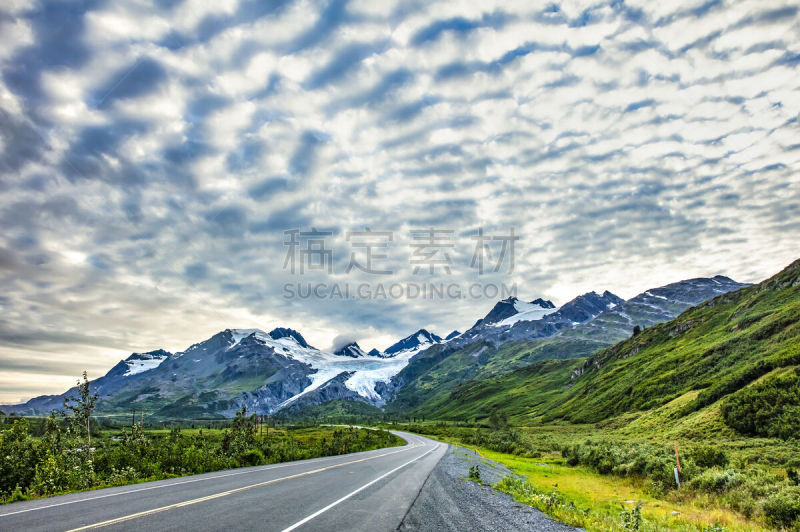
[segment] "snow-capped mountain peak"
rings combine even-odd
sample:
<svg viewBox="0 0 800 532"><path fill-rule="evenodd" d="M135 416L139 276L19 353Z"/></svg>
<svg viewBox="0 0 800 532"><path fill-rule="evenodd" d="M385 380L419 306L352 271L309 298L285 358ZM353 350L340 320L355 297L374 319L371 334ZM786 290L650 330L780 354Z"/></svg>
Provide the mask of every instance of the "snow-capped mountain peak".
<svg viewBox="0 0 800 532"><path fill-rule="evenodd" d="M280 327L272 330L269 335L272 339L277 340L281 338L291 338L295 340L298 345L305 348L310 348L310 346L299 332L290 328L280 328Z"/></svg>
<svg viewBox="0 0 800 532"><path fill-rule="evenodd" d="M230 346L233 347L237 345L243 340L253 335L262 339L268 338L274 340L288 339L292 340L299 346L305 348L312 348L298 331L290 328L277 327L268 333L256 328L246 329L227 329L221 334L230 333Z"/></svg>
<svg viewBox="0 0 800 532"><path fill-rule="evenodd" d="M238 344L241 340L256 333L264 334L263 330L257 329L228 329L223 332L229 332L231 336L232 346Z"/></svg>
<svg viewBox="0 0 800 532"><path fill-rule="evenodd" d="M359 358L368 356L360 347L356 342L352 342L336 350L333 354L337 356L344 356L354 358Z"/></svg>
<svg viewBox="0 0 800 532"><path fill-rule="evenodd" d="M513 306L516 313L493 324L496 326L509 326L520 321L534 321L542 319L544 317L557 311L559 309L550 301L539 298L529 302L525 302L513 297L513 301L509 301Z"/></svg>
<svg viewBox="0 0 800 532"><path fill-rule="evenodd" d="M411 350L419 350L422 346L427 347L436 343L439 343L443 340L435 334L431 333L425 329L421 329L416 332L402 339L391 346L384 351L383 356L388 357L396 356L398 353Z"/></svg>
<svg viewBox="0 0 800 532"><path fill-rule="evenodd" d="M448 341L461 335L461 332L457 330L455 330L453 331L445 337L445 341Z"/></svg>
<svg viewBox="0 0 800 532"><path fill-rule="evenodd" d="M122 362L127 368L122 375L126 377L144 372L158 367L158 366L173 355L168 352L161 349L144 353L134 353Z"/></svg>

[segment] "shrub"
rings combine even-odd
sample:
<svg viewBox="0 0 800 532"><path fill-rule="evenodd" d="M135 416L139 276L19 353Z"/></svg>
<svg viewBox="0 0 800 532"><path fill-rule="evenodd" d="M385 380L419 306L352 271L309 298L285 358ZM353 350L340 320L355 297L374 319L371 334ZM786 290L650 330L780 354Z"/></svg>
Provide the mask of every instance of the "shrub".
<svg viewBox="0 0 800 532"><path fill-rule="evenodd" d="M623 529L627 531L639 531L642 525L642 521L641 504L637 504L633 509L629 510L623 508L620 514Z"/></svg>
<svg viewBox="0 0 800 532"><path fill-rule="evenodd" d="M481 482L481 478L480 471L478 465L472 465L474 466L470 466L468 476L469 479L479 482Z"/></svg>
<svg viewBox="0 0 800 532"><path fill-rule="evenodd" d="M722 470L718 468L713 468L702 472L691 482L691 486L700 491L722 493L742 485L743 480L741 475L732 470Z"/></svg>
<svg viewBox="0 0 800 532"><path fill-rule="evenodd" d="M259 449L252 448L243 453L239 461L241 465L251 466L263 464L266 462L265 458L263 454Z"/></svg>
<svg viewBox="0 0 800 532"><path fill-rule="evenodd" d="M773 377L744 389L728 398L722 406L722 415L727 425L744 434L787 439L800 435L800 367L788 375Z"/></svg>
<svg viewBox="0 0 800 532"><path fill-rule="evenodd" d="M42 451L36 444L36 440L30 435L30 426L28 421L24 419L18 419L13 422L10 429L3 431L0 437L0 494L7 495L21 487L24 491L33 481L38 464L42 459Z"/></svg>
<svg viewBox="0 0 800 532"><path fill-rule="evenodd" d="M768 523L776 527L783 527L788 529L794 526L800 526L800 489L796 486L786 486L766 498L763 505L763 510Z"/></svg>
<svg viewBox="0 0 800 532"><path fill-rule="evenodd" d="M727 467L729 460L724 450L717 447L705 445L694 448L690 453L696 465L702 468L710 468L715 466L722 467Z"/></svg>

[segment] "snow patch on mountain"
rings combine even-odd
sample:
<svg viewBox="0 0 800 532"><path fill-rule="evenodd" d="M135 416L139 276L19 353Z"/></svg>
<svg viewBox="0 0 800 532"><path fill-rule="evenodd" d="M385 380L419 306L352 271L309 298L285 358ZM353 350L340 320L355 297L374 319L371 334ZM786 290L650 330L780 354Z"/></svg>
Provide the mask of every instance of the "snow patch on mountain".
<svg viewBox="0 0 800 532"><path fill-rule="evenodd" d="M368 354L364 352L356 342L351 343L346 345L335 351L334 355L342 357L360 358L368 356Z"/></svg>
<svg viewBox="0 0 800 532"><path fill-rule="evenodd" d="M666 301L669 299L668 298L662 295L655 294L651 293L653 292L647 291L644 293L648 296L649 296L661 299Z"/></svg>
<svg viewBox="0 0 800 532"><path fill-rule="evenodd" d="M556 307L544 306L537 302L525 302L517 299L513 304L517 313L491 325L498 327L505 326L509 326L520 321L537 321L550 314L557 312L560 308Z"/></svg>
<svg viewBox="0 0 800 532"><path fill-rule="evenodd" d="M170 356L165 352L155 352L151 353L135 353L123 362L129 367L122 375L125 377L141 373L156 368Z"/></svg>
<svg viewBox="0 0 800 532"><path fill-rule="evenodd" d="M411 350L418 350L423 346L427 347L434 344L442 342L441 338L435 334L431 333L425 329L421 329L416 332L402 339L386 349L381 355L384 357L394 357L401 353Z"/></svg>
<svg viewBox="0 0 800 532"><path fill-rule="evenodd" d="M307 394L319 388L332 379L344 372L353 372L344 385L372 403L381 402L381 397L375 390L375 385L379 382L388 383L393 376L401 371L416 354L435 343L426 338L414 348L400 351L388 359L364 355L357 357L343 356L309 347L304 347L298 343L296 339L290 336L275 339L257 328L249 334L265 345L273 348L277 354L307 364L316 371L309 376L311 383L299 393L278 405L277 410L288 406ZM237 344L242 340L241 335L244 330L236 329Z"/></svg>
<svg viewBox="0 0 800 532"><path fill-rule="evenodd" d="M265 334L263 330L257 329L229 329L232 337L232 342L231 347L236 346L240 341L249 336L255 333Z"/></svg>

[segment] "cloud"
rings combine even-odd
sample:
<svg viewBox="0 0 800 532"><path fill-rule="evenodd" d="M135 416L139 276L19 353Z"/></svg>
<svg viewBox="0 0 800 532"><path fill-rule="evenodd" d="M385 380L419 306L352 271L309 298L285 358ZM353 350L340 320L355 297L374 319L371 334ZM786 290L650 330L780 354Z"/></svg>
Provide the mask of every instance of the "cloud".
<svg viewBox="0 0 800 532"><path fill-rule="evenodd" d="M92 106L99 108L110 105L116 100L134 98L145 95L157 89L166 79L166 72L160 63L147 56L138 60L131 65L111 74L104 84L91 96Z"/></svg>
<svg viewBox="0 0 800 532"><path fill-rule="evenodd" d="M247 226L248 217L246 209L240 206L234 205L211 209L204 214L204 218L209 223L211 234L229 237L238 237L242 236Z"/></svg>
<svg viewBox="0 0 800 532"><path fill-rule="evenodd" d="M347 11L348 0L329 0L327 4L318 14L316 22L307 30L303 31L293 38L283 47L285 53L290 54L297 53L324 43L331 37L334 32L350 18Z"/></svg>
<svg viewBox="0 0 800 532"><path fill-rule="evenodd" d="M331 61L311 74L304 84L306 88L312 90L321 88L331 83L336 82L345 78L358 68L359 64L366 58L372 55L378 51L375 45L364 43L352 43L337 51Z"/></svg>
<svg viewBox="0 0 800 532"><path fill-rule="evenodd" d="M303 132L289 162L289 169L292 175L302 177L306 177L313 169L315 165L317 157L317 153L320 146L326 143L328 139L328 135L322 132L309 130Z"/></svg>
<svg viewBox="0 0 800 532"><path fill-rule="evenodd" d="M39 158L43 150L47 147L43 139L32 124L1 109L0 110L0 172L5 176L15 173L26 164Z"/></svg>
<svg viewBox="0 0 800 532"><path fill-rule="evenodd" d="M415 33L411 40L411 44L415 46L420 46L439 39L444 34L450 34L463 36L480 28L488 28L499 29L506 25L511 19L506 13L499 12L483 14L479 19L467 19L463 17L455 17L443 20L436 21L422 28Z"/></svg>
<svg viewBox="0 0 800 532"><path fill-rule="evenodd" d="M39 5L24 14L24 21L29 27L34 39L29 45L23 46L4 64L2 77L7 87L30 103L29 107L32 113L38 114L36 105L44 97L41 84L41 75L48 70L63 68L76 68L85 64L92 56L92 48L83 40L86 13L97 6L97 2L63 2L55 5Z"/></svg>
<svg viewBox="0 0 800 532"><path fill-rule="evenodd" d="M294 327L319 347L353 338L366 347L384 347L424 325L442 334L472 324L493 301L371 298L348 300L284 297L284 285L438 281L463 285L475 282L517 283L520 295L564 301L586 291L608 289L625 297L677 279L722 273L742 281L758 281L797 257L790 235L800 226L797 127L800 58L794 39L800 16L793 2L743 0L734 6L717 0L686 3L556 2L546 6L436 3L363 3L332 0L318 3L245 1L229 5L162 1L151 11L127 2L64 2L0 8L0 310L0 364L10 377L0 383L0 400L62 391L82 366L100 374L128 352L162 347L176 352L226 327ZM453 229L452 273L423 277L413 274L411 229ZM514 271L481 276L470 265L478 229L500 236L513 227L519 238ZM333 274L311 269L301 276L284 269L290 251L285 230L330 230L323 247L331 252ZM386 277L345 270L353 256L367 258L346 234L368 228L394 236L377 265L395 272Z"/></svg>

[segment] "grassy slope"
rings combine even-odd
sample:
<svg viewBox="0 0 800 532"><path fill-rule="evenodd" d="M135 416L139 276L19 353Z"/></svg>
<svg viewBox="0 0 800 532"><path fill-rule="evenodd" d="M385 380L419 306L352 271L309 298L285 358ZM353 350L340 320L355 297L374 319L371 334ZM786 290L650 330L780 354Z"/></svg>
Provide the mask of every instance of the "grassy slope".
<svg viewBox="0 0 800 532"><path fill-rule="evenodd" d="M490 379L518 370L525 371L528 366L547 359L563 359L589 355L607 344L575 338L563 337L543 338L503 344L496 347L483 342L477 342L455 350L436 347L420 355L398 376L407 382L397 393L393 401L387 405L387 412L402 412L411 411L422 414L435 411L439 406L447 405L452 393L462 385L477 382L485 383Z"/></svg>
<svg viewBox="0 0 800 532"><path fill-rule="evenodd" d="M781 273L757 285L726 294L686 311L674 320L647 329L639 335L599 352L586 360L543 361L505 375L485 380L475 378L459 385L441 386L437 377L444 363L433 368L428 391L416 406L416 412L428 417L469 420L486 418L495 409L508 413L516 423L525 425L561 420L576 423L595 423L615 418L618 424L628 423L642 414L677 400L681 410L669 409L671 417L651 425L650 430L663 430L664 423L687 430L696 424L702 428L714 418L714 430L719 429L719 401L779 368L800 364L800 261L796 261Z"/></svg>
<svg viewBox="0 0 800 532"><path fill-rule="evenodd" d="M685 304L670 304L667 308L654 313L650 305L642 302L632 302L625 305L622 311L604 312L591 321L547 338L536 338L506 343L496 346L480 341L456 349L443 346L436 347L415 358L397 378L403 385L386 408L390 412L405 412L410 410L419 413L438 411L438 407L447 403L449 395L467 381L482 381L504 375L544 360L558 360L585 357L625 339L633 328L633 323L649 325L663 319L666 312L676 315L685 308Z"/></svg>
<svg viewBox="0 0 800 532"><path fill-rule="evenodd" d="M488 379L467 381L431 398L416 408L429 419L485 420L493 410L504 412L533 440L532 449L542 449L538 458L527 458L481 449L487 456L507 464L544 494L558 483L558 492L582 508L591 508L591 517L581 523L593 530L618 529L619 509L629 501L644 501L643 512L648 521L647 529L700 530L717 521L729 530L753 530L768 526L765 506L779 490L792 496L785 479L790 469L800 466L799 440L745 436L727 425L720 411L732 400L772 383L794 382L800 362L800 260L771 279L691 308L671 322L649 328L638 335L583 359L542 361L514 372ZM678 443L682 457L690 464L699 450L711 444L731 460L726 467L744 483L731 491L704 491L696 470L687 490L657 496L647 487L645 478L601 475L588 466L567 467L557 450L583 442L610 442L622 449L642 441L663 449ZM702 469L710 479L722 472L713 469ZM784 413L795 412L800 405L788 404ZM790 403L796 396L785 394Z"/></svg>
<svg viewBox="0 0 800 532"><path fill-rule="evenodd" d="M423 416L450 419L473 420L485 418L493 411L497 410L505 412L519 423L526 424L531 421L530 415L537 412L539 408L550 403L561 394L573 371L582 365L582 360L549 360L541 361L503 376L482 380L470 380L455 387L451 393L440 393L416 411Z"/></svg>
<svg viewBox="0 0 800 532"><path fill-rule="evenodd" d="M686 311L674 320L648 329L637 336L593 355L583 366L584 371L552 406L546 417L552 419L561 418L574 422L597 422L625 412L655 408L693 391L699 391L696 398L687 404L682 413L687 414L711 404L751 383L774 369L800 363L800 261L797 261L776 276L757 285L724 295Z"/></svg>

